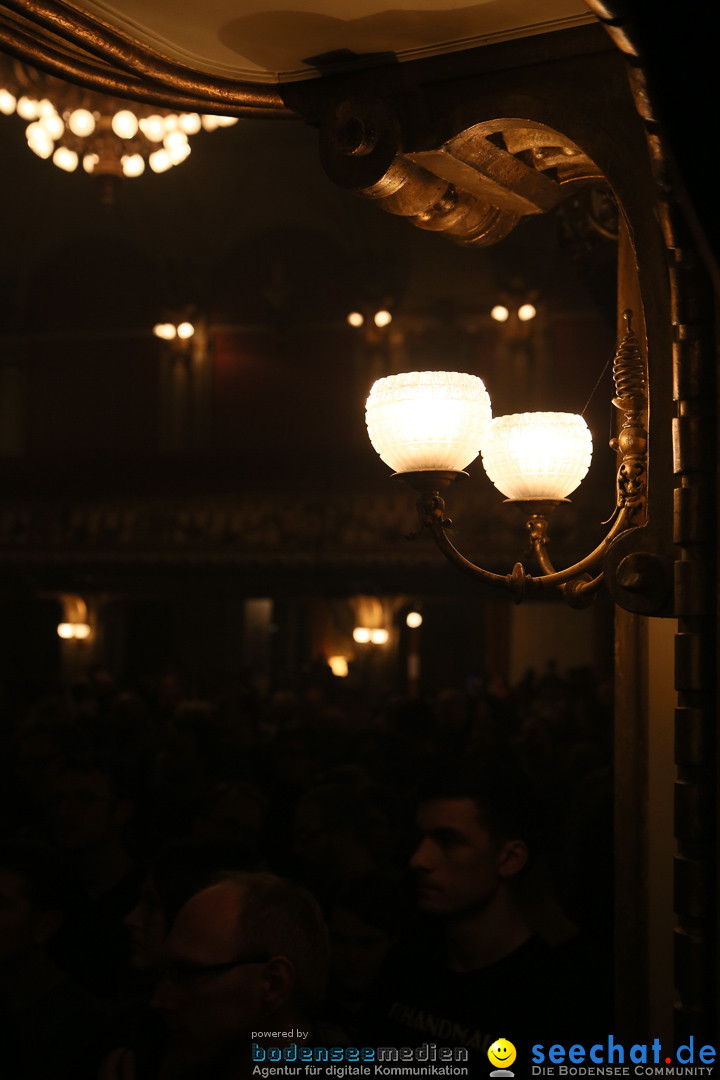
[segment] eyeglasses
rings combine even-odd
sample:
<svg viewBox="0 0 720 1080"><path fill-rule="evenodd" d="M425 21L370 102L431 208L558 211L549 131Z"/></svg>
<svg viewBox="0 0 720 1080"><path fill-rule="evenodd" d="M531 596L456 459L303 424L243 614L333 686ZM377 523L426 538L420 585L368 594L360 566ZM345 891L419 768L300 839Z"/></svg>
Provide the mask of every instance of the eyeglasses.
<svg viewBox="0 0 720 1080"><path fill-rule="evenodd" d="M209 965L193 965L178 963L171 963L163 965L157 971L159 978L175 985L190 985L206 976L223 973L239 967L266 963L269 958L265 955L261 955Z"/></svg>

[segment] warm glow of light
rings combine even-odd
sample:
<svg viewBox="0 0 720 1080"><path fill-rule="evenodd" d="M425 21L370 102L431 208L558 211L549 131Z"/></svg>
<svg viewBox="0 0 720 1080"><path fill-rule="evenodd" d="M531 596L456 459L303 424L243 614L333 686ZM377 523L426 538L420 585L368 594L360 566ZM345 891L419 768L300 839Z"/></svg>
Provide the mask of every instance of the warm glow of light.
<svg viewBox="0 0 720 1080"><path fill-rule="evenodd" d="M370 633L370 642L375 645L383 645L387 643L389 639L389 630L382 628L372 629Z"/></svg>
<svg viewBox="0 0 720 1080"><path fill-rule="evenodd" d="M161 142L164 138L166 134L166 128L162 115L154 114L148 117L142 118L138 122L141 131L150 142Z"/></svg>
<svg viewBox="0 0 720 1080"><path fill-rule="evenodd" d="M496 417L491 423L482 450L484 466L488 475L497 488L509 499L561 499L567 497L580 483L588 471L592 454L592 438L584 419L576 414L552 412L537 412Z"/></svg>
<svg viewBox="0 0 720 1080"><path fill-rule="evenodd" d="M180 115L178 119L178 126L181 131L188 135L192 135L198 133L202 127L200 115L196 113L186 113Z"/></svg>
<svg viewBox="0 0 720 1080"><path fill-rule="evenodd" d="M213 131L220 127L226 127L231 126L237 123L238 118L206 114L201 117L202 126L207 131Z"/></svg>
<svg viewBox="0 0 720 1080"><path fill-rule="evenodd" d="M145 169L145 162L141 154L137 153L130 155L124 155L121 159L121 164L124 175L128 177L136 177L142 174Z"/></svg>
<svg viewBox="0 0 720 1080"><path fill-rule="evenodd" d="M17 103L17 98L6 89L0 89L0 112L5 115L12 115L15 111Z"/></svg>
<svg viewBox="0 0 720 1080"><path fill-rule="evenodd" d="M162 324L156 324L153 328L153 334L158 337L164 340L172 340L175 338L177 331L175 326L170 323L164 323Z"/></svg>
<svg viewBox="0 0 720 1080"><path fill-rule="evenodd" d="M16 107L17 113L22 119L30 121L35 120L40 114L38 110L39 104L37 100L26 95L22 95L17 101Z"/></svg>
<svg viewBox="0 0 720 1080"><path fill-rule="evenodd" d="M84 108L80 108L73 111L68 118L68 126L71 132L79 137L88 137L95 129L95 118L92 112Z"/></svg>
<svg viewBox="0 0 720 1080"><path fill-rule="evenodd" d="M56 166L64 171L71 172L77 169L79 161L77 153L64 146L59 146L53 154L52 161Z"/></svg>
<svg viewBox="0 0 720 1080"><path fill-rule="evenodd" d="M65 640L77 639L78 640L85 640L91 635L91 628L89 624L85 623L73 623L65 622L58 625L57 630L58 636Z"/></svg>
<svg viewBox="0 0 720 1080"><path fill-rule="evenodd" d="M406 625L412 629L418 628L422 625L423 619L421 614L415 610L408 613L406 620Z"/></svg>
<svg viewBox="0 0 720 1080"><path fill-rule="evenodd" d="M83 168L88 173L93 173L96 166L99 162L99 155L94 153L90 153L83 156Z"/></svg>
<svg viewBox="0 0 720 1080"><path fill-rule="evenodd" d="M357 311L352 311L347 316L347 322L353 327L357 328L361 327L364 323L364 317L361 313Z"/></svg>
<svg viewBox="0 0 720 1080"><path fill-rule="evenodd" d="M347 657L340 655L328 657L328 664L334 676L344 678L348 676L349 670Z"/></svg>
<svg viewBox="0 0 720 1080"><path fill-rule="evenodd" d="M62 136L65 130L65 126L61 118L54 111L51 113L47 112L43 114L39 122L45 129L49 135L53 140L58 141Z"/></svg>
<svg viewBox="0 0 720 1080"><path fill-rule="evenodd" d="M536 316L537 312L535 307L530 303L524 303L518 310L518 318L522 321L530 321Z"/></svg>
<svg viewBox="0 0 720 1080"><path fill-rule="evenodd" d="M353 638L356 643L361 644L369 643L371 638L371 632L369 628L357 626L353 630Z"/></svg>
<svg viewBox="0 0 720 1080"><path fill-rule="evenodd" d="M397 472L436 470L461 471L478 456L491 415L490 399L481 380L476 376L454 372L409 372L380 379L373 386L366 404L366 422L371 443L383 461Z"/></svg>
<svg viewBox="0 0 720 1080"><path fill-rule="evenodd" d="M121 139L132 139L137 133L139 125L138 119L134 113L128 109L118 111L111 120L112 129L116 136Z"/></svg>
<svg viewBox="0 0 720 1080"><path fill-rule="evenodd" d="M162 173L172 167L172 162L168 152L164 149L160 149L151 153L148 160L151 168L155 173Z"/></svg>
<svg viewBox="0 0 720 1080"><path fill-rule="evenodd" d="M26 137L29 148L41 158L46 159L51 156L54 148L54 142L43 125L38 120L28 125L26 132Z"/></svg>
<svg viewBox="0 0 720 1080"><path fill-rule="evenodd" d="M382 328L390 324L392 320L392 314L387 310L383 309L376 312L374 316L374 323L378 328Z"/></svg>
<svg viewBox="0 0 720 1080"><path fill-rule="evenodd" d="M507 307L503 305L495 305L492 309L490 314L495 321L504 322L508 320L509 316L509 311Z"/></svg>
<svg viewBox="0 0 720 1080"><path fill-rule="evenodd" d="M181 340L186 340L193 336L195 331L194 325L187 321L183 321L177 327L177 335Z"/></svg>

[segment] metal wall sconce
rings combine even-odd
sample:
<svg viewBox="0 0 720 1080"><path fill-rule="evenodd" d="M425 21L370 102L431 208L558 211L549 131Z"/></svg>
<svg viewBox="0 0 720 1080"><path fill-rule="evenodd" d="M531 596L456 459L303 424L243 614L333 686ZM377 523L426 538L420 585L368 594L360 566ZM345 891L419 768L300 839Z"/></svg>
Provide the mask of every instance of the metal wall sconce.
<svg viewBox="0 0 720 1080"><path fill-rule="evenodd" d="M475 376L451 372L414 372L386 377L373 384L365 409L370 440L383 461L395 470L394 476L419 491L417 506L421 528L428 530L446 559L490 588L508 590L517 603L533 592L557 588L571 605L579 608L590 602L604 582L603 562L614 540L625 531L645 523L647 506L647 369L631 324L633 312L625 311L626 330L613 361L614 404L625 418L619 433L609 444L621 457L616 477L616 508L609 531L595 550L567 569L556 571L547 553L549 514L580 484L589 467L592 450L591 435L582 417L567 413L528 413L492 418L490 400L482 381ZM480 454L491 481L525 516L537 573L531 575L519 561L507 575L490 572L470 562L455 547L447 535L451 526L440 491L467 474L464 468Z"/></svg>

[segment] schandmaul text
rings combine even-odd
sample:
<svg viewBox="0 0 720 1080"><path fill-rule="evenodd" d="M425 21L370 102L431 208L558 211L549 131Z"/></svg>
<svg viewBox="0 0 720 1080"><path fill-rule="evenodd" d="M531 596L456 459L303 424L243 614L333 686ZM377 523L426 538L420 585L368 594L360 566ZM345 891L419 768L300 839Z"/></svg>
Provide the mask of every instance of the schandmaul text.
<svg viewBox="0 0 720 1080"><path fill-rule="evenodd" d="M460 1047L449 1048L426 1043L416 1048L368 1047L312 1047L292 1041L282 1046L262 1046L253 1040L251 1044L254 1075L267 1079L272 1077L307 1078L332 1077L336 1080L353 1077L398 1077L407 1076L468 1077L468 1050ZM299 1038L305 1033L297 1032L278 1033L278 1037ZM275 1033L252 1032L253 1037L275 1037Z"/></svg>

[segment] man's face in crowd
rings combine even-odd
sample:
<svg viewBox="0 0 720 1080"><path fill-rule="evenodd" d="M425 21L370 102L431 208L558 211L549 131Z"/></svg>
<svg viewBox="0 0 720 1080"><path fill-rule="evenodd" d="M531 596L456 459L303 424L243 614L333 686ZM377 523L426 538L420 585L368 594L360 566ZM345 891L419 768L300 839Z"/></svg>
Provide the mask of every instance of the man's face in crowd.
<svg viewBox="0 0 720 1080"><path fill-rule="evenodd" d="M223 883L206 889L192 897L180 911L167 938L164 950L164 970L153 999L153 1006L161 1010L168 1033L168 1065L176 1067L178 1076L191 1067L220 1065L236 1055L248 1053L250 1030L262 1026L265 966L263 962L240 963L217 970L214 965L229 965L244 954L250 955L251 949L243 949L238 937L238 920L242 900L235 885Z"/></svg>
<svg viewBox="0 0 720 1080"><path fill-rule="evenodd" d="M494 897L501 882L508 877L508 845L493 838L483 821L476 802L470 798L442 798L420 803L416 820L421 836L419 844L409 863L415 874L420 908L430 914L456 915L484 908ZM511 873L517 872L513 861Z"/></svg>

